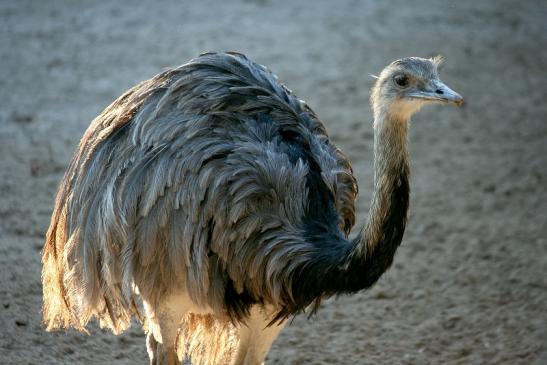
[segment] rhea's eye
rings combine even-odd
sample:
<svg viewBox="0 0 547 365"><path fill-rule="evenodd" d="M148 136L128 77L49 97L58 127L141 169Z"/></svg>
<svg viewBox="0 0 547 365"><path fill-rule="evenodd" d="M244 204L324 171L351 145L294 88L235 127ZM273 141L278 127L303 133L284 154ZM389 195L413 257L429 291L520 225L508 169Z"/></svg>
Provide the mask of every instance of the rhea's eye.
<svg viewBox="0 0 547 365"><path fill-rule="evenodd" d="M395 75L393 79L397 86L398 85L400 87L404 87L408 86L409 82L409 77L403 74L397 74L399 75Z"/></svg>

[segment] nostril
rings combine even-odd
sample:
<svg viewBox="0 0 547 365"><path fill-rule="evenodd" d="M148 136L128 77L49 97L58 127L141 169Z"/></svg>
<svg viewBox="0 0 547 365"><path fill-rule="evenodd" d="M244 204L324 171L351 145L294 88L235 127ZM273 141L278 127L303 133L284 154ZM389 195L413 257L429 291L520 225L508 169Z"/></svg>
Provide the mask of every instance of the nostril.
<svg viewBox="0 0 547 365"><path fill-rule="evenodd" d="M440 89L438 89L434 92L441 95L445 93Z"/></svg>

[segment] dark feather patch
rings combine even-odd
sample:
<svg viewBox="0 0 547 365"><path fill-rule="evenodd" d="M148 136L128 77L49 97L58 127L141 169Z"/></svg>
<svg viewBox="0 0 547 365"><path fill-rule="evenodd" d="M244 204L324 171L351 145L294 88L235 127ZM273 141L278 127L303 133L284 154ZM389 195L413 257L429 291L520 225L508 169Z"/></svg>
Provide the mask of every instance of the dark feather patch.
<svg viewBox="0 0 547 365"><path fill-rule="evenodd" d="M311 304L315 302L311 314L317 309L322 297L346 293L352 293L372 287L385 271L391 266L395 252L402 240L406 224L409 201L409 184L407 167L403 166L400 170L391 187L389 212L381 224L381 230L383 234L374 251L365 257L354 257L349 263L344 261L350 257L350 252L356 242L349 243L332 223L332 213L329 208L329 200L324 187L317 183L321 179L313 178L308 179L316 190L310 197L323 204L311 204L312 209L307 220L306 231L307 238L317 249L315 255L307 262L295 271L295 278L292 282L292 296L295 300L289 302L277 315L276 320L280 320L304 310Z"/></svg>

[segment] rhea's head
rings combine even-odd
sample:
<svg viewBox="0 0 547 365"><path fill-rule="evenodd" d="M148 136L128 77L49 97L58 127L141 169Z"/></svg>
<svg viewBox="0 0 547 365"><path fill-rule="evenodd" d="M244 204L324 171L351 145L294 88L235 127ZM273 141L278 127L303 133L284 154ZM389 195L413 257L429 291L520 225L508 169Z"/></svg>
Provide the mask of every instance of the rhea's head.
<svg viewBox="0 0 547 365"><path fill-rule="evenodd" d="M438 56L430 59L415 57L404 58L393 62L381 72L372 90L371 102L375 115L379 113L386 113L398 119L407 120L424 105L431 103L454 104L459 106L463 104L463 98L440 80L438 74L439 68L443 61L442 57Z"/></svg>

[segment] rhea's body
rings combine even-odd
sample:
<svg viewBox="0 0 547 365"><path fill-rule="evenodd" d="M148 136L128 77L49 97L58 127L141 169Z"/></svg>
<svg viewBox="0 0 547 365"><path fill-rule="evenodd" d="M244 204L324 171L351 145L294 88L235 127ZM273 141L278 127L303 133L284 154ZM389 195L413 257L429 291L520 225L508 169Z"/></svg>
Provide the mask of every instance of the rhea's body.
<svg viewBox="0 0 547 365"><path fill-rule="evenodd" d="M142 299L149 335L147 343L152 363L176 363L177 340L180 356L190 355L196 363L260 364L286 318L333 294L354 292L371 286L391 264L395 251L402 239L408 211L409 169L406 147L407 120L424 100L394 105L378 101L375 106L375 153L382 161L375 164L376 187L368 223L353 241L347 237L355 221L356 182L349 161L329 139L324 126L312 110L281 84L272 73L241 55L207 53L176 69L169 70L129 90L94 120L85 134L61 184L43 254L44 316L48 329L71 326L82 330L93 315L117 334L128 326ZM430 61L420 72L436 75L436 65ZM203 339L214 337L215 346L207 345Z"/></svg>

